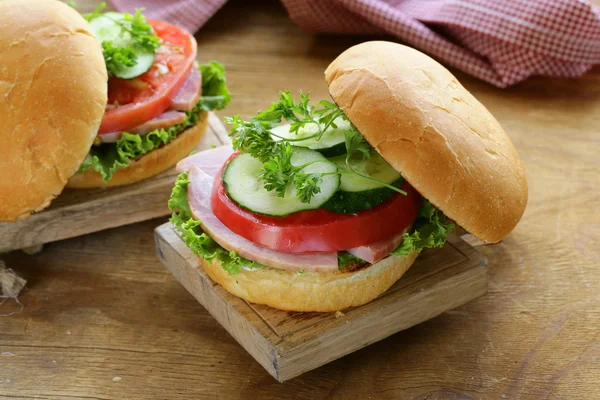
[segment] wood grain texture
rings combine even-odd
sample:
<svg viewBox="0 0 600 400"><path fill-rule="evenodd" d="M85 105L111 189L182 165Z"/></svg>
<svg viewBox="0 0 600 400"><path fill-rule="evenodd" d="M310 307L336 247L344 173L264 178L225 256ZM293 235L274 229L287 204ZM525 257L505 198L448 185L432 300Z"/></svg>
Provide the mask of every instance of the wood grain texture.
<svg viewBox="0 0 600 400"><path fill-rule="evenodd" d="M406 274L387 291L375 300L363 306L344 310L343 314L286 312L262 305L249 303L231 294L213 282L203 269L199 259L185 244L169 222L158 227L155 232L158 258L176 278L276 380L283 382L339 358L461 305L482 295L487 292L487 261L471 247L455 236L450 237L445 247L421 254Z"/></svg>
<svg viewBox="0 0 600 400"><path fill-rule="evenodd" d="M22 249L29 253L32 246L39 250L39 245L51 242L150 219L170 214L166 205L177 174L174 167L156 176L133 184L105 189L65 189L49 208L15 223L0 223L0 253L16 249ZM214 145L221 145L229 141L226 131L218 117L211 113L207 130L196 150L207 149Z"/></svg>
<svg viewBox="0 0 600 400"><path fill-rule="evenodd" d="M513 141L526 167L530 188L530 200L522 221L503 243L477 248L489 260L489 294L279 385L172 276L155 257L153 231L166 217L49 244L39 255L29 256L17 251L0 257L29 282L19 298L25 308L18 314L0 318L0 398L73 399L425 399L531 399L574 400L600 398L600 166L600 70L598 66L579 80L535 78L504 91L457 72L457 78L496 116ZM286 17L285 12L276 0L254 1L231 0L198 34L199 61L220 60L226 64L233 102L220 116L239 114L246 117L266 108L280 89L312 91L314 98L324 98L327 94L322 72L331 60L349 46L369 38L314 35L299 31ZM19 305L9 299L0 308L0 315L19 311ZM78 6L88 10L98 3L94 0L77 0Z"/></svg>

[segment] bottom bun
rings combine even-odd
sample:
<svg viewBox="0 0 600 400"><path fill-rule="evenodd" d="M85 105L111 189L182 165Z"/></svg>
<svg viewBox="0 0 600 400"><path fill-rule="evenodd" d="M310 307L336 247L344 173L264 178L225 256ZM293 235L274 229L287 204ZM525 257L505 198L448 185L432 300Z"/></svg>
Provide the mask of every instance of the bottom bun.
<svg viewBox="0 0 600 400"><path fill-rule="evenodd" d="M206 131L208 123L208 113L204 110L200 116L197 124L185 130L176 137L172 142L157 149L151 151L136 160L132 160L131 164L126 167L118 169L113 176L108 182L104 182L100 173L90 169L78 174L73 175L68 181L66 187L71 188L82 189L108 187L131 184L154 176L164 171L173 166L182 159L188 156L200 141Z"/></svg>
<svg viewBox="0 0 600 400"><path fill-rule="evenodd" d="M221 267L221 263L217 260L207 261L200 257L202 265L209 276L232 294L252 303L264 304L280 310L304 312L332 312L368 303L390 288L405 273L415 260L419 253L414 252L406 257L392 255L366 268L354 272L340 273L306 273L302 274L270 268L249 271L244 269L238 274L230 275Z"/></svg>

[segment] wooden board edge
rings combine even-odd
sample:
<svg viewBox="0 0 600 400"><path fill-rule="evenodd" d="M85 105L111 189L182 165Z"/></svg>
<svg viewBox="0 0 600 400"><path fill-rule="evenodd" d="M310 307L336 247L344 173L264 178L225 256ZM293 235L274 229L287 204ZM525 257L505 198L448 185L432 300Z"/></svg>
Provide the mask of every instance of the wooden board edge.
<svg viewBox="0 0 600 400"><path fill-rule="evenodd" d="M323 357L324 353L312 341L290 348L283 346L276 346L279 360L277 374L281 382L286 381L374 343L439 315L446 311L456 308L487 293L488 284L487 261L445 280L434 286L422 291L413 293L393 304L373 309L372 319L379 321L377 335L362 335L366 340L350 345L351 341L347 340L350 336L356 336L358 332L370 330L372 325L364 324L364 320L359 318L337 326L328 330L317 339L320 346L328 346L327 357ZM431 311L426 314L418 314L410 315L409 321L402 324L397 324L397 317L402 313L405 318L406 310L415 309L420 302L431 306ZM442 295L457 286L469 287L464 296L448 298Z"/></svg>
<svg viewBox="0 0 600 400"><path fill-rule="evenodd" d="M385 338L468 302L487 292L487 260L475 250L458 238L452 238L451 246L464 255L469 268L460 270L458 274L446 276L443 280L420 291L416 291L393 302L388 299L379 302L372 308L377 321L385 326L377 335L363 335L369 338L358 343L354 346L348 346L345 338L365 329L362 318L349 319L326 330L318 339L319 346L315 347L315 341L295 341L293 335L282 340L266 328L261 331L260 327L268 323L258 319L256 312L243 314L240 310L253 309L251 305L232 295L216 284L202 271L200 261L183 242L169 222L156 228L157 254L163 263L176 278L275 379L281 382L285 381ZM408 320L398 325L397 317L409 310L416 310L416 305L425 303L432 309L427 313L412 314ZM464 290L453 292L464 296L453 296L450 301L442 294L458 287ZM322 344L335 348L338 343L337 351L327 353L327 357L322 357ZM190 269L194 273L190 277Z"/></svg>
<svg viewBox="0 0 600 400"><path fill-rule="evenodd" d="M275 347L249 320L242 316L233 304L228 301L229 297L223 288L216 284L200 271L201 265L199 259L188 248L188 252L178 251L171 244L178 241L185 245L173 228L172 223L165 223L155 228L156 255L163 264L184 287L229 333L262 367L277 380L281 381L278 373L279 369ZM235 298L239 306L245 304L242 299Z"/></svg>
<svg viewBox="0 0 600 400"><path fill-rule="evenodd" d="M403 277L390 288L376 299L369 303L359 307L354 307L344 311L344 318L324 318L319 323L319 329L324 330L337 328L341 324L361 317L363 313L397 304L397 298L403 298L401 293L408 291L420 290L425 287L429 288L435 285L440 280L445 281L473 268L479 266L487 266L487 259L454 235L449 235L447 242L443 249L427 249L415 262ZM458 255L461 259L451 263L443 268L436 268L434 273L426 272L420 264L433 262L430 257L434 253L438 258L446 249ZM307 325L290 333L286 333L286 342L277 349L285 351L283 346L288 345L292 346L303 341L304 331L312 328Z"/></svg>
<svg viewBox="0 0 600 400"><path fill-rule="evenodd" d="M120 193L114 199L112 207L103 200L93 200L80 204L39 213L29 219L17 222L12 235L14 239L0 243L0 253L49 243L134 223L168 215L170 212L167 206L171 188L175 179L175 175L161 178L159 182L146 186L141 186L131 193L127 194ZM136 199L139 207L130 207L126 209L116 206L114 202L127 202L130 198L132 202ZM63 225L66 226L58 232L56 226ZM139 205L140 199L143 199L143 205ZM160 193L163 189L165 193Z"/></svg>

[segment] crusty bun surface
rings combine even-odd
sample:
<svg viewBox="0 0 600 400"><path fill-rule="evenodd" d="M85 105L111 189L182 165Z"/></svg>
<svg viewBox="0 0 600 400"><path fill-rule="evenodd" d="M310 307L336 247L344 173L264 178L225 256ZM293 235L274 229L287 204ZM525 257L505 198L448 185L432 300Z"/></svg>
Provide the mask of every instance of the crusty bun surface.
<svg viewBox="0 0 600 400"><path fill-rule="evenodd" d="M392 255L368 267L354 272L338 273L310 273L300 274L293 272L269 268L250 271L243 270L239 274L229 275L222 267L218 260L207 261L200 257L204 269L212 279L234 295L253 303L264 304L282 310L304 312L331 312L365 304L373 300L391 287L408 269L412 265L419 253L412 253L406 257Z"/></svg>
<svg viewBox="0 0 600 400"><path fill-rule="evenodd" d="M179 161L189 155L192 150L197 146L206 131L208 122L208 113L203 111L196 125L187 129L181 133L170 143L157 149L153 150L136 160L133 160L129 166L117 170L113 176L108 182L104 182L100 173L90 169L82 173L73 175L67 183L67 187L82 189L91 188L108 187L131 184L156 175L175 165Z"/></svg>
<svg viewBox="0 0 600 400"><path fill-rule="evenodd" d="M2 0L0 6L0 221L14 221L46 207L63 189L69 177L76 171L90 149L104 113L107 100L107 74L101 47L89 30L88 24L75 10L63 3L53 0Z"/></svg>
<svg viewBox="0 0 600 400"><path fill-rule="evenodd" d="M527 203L528 191L525 173L516 150L498 122L483 105L472 96L446 68L428 56L412 48L391 42L376 41L359 44L347 50L332 62L324 73L331 96L370 144L426 198L465 229L486 242L497 242L509 233L519 221Z"/></svg>

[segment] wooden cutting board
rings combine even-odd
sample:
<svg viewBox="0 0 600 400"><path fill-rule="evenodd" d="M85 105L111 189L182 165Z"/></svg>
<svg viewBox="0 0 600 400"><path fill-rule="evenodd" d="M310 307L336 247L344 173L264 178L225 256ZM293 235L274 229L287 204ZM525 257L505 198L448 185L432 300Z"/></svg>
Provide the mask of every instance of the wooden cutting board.
<svg viewBox="0 0 600 400"><path fill-rule="evenodd" d="M54 200L49 208L15 223L0 223L0 253L18 249L34 248L46 243L86 234L106 229L142 221L170 214L167 203L177 174L174 167L152 178L130 185L105 189L91 189L85 190L65 189L61 195ZM197 148L199 150L221 145L229 142L227 132L217 116L210 113L208 129Z"/></svg>
<svg viewBox="0 0 600 400"><path fill-rule="evenodd" d="M174 276L276 380L283 382L341 357L461 305L482 295L487 292L487 260L472 247L457 236L451 235L443 248L424 251L403 277L385 293L369 304L335 313L300 313L280 311L267 306L252 304L232 295L210 279L204 271L199 260L183 242L170 223L165 223L155 230L158 257Z"/></svg>

